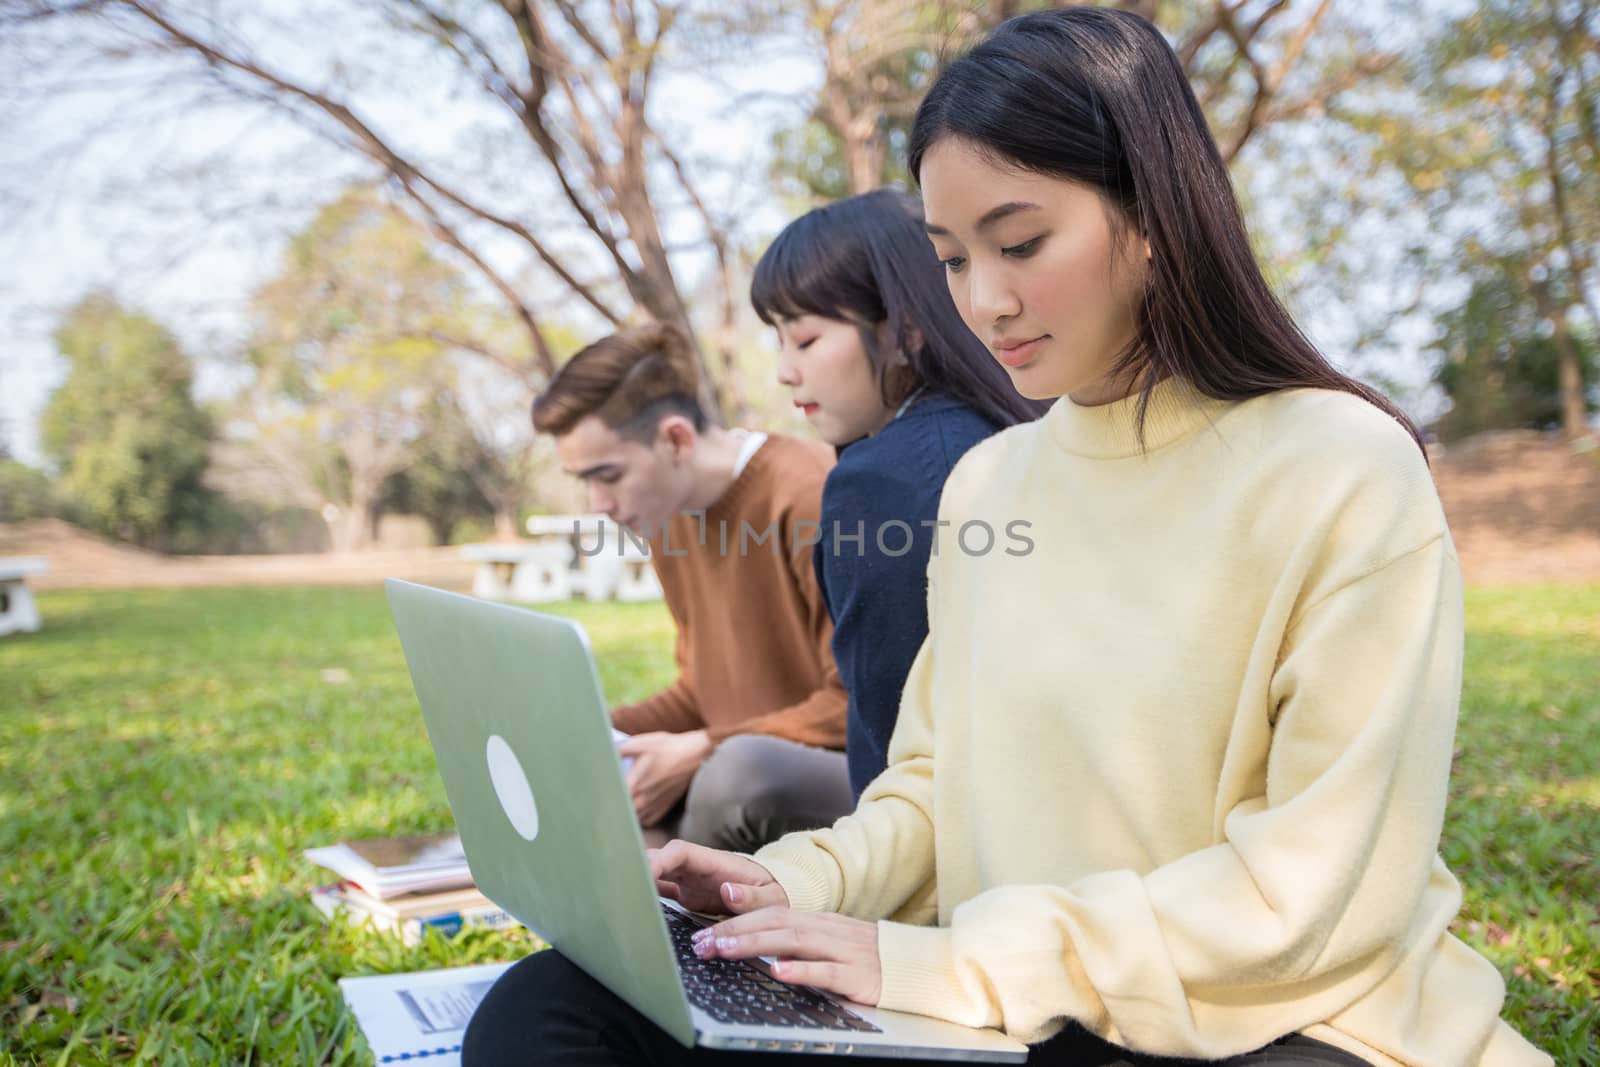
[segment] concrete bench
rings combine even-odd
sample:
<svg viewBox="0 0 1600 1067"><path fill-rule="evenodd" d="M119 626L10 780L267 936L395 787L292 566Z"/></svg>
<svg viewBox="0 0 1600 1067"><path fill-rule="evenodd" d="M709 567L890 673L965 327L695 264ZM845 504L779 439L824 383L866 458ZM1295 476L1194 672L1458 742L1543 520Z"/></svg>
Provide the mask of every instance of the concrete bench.
<svg viewBox="0 0 1600 1067"><path fill-rule="evenodd" d="M598 514L581 515L543 515L530 517L526 524L528 533L536 538L568 544L574 555L572 589L591 601L617 600L635 602L661 599L662 593L649 558L649 552L638 539L626 534L619 525Z"/></svg>
<svg viewBox="0 0 1600 1067"><path fill-rule="evenodd" d="M39 557L0 557L0 636L21 632L38 632L41 622L33 596L26 584L27 578L44 574L48 571L48 561Z"/></svg>
<svg viewBox="0 0 1600 1067"><path fill-rule="evenodd" d="M614 590L615 598L623 602L642 602L662 599L663 594L653 567L650 562L648 552L640 552L632 542L624 540L620 571L617 575Z"/></svg>
<svg viewBox="0 0 1600 1067"><path fill-rule="evenodd" d="M535 543L487 543L461 546L462 557L478 564L472 590L474 595L485 599L518 601L532 603L563 601L572 597L573 549L563 542L548 541Z"/></svg>
<svg viewBox="0 0 1600 1067"><path fill-rule="evenodd" d="M462 557L479 565L473 584L473 595L488 599L538 603L568 599L577 594L595 602L613 599L628 602L659 600L663 595L650 561L648 549L614 523L598 515L547 515L531 517L526 523L532 542L486 543L461 546Z"/></svg>

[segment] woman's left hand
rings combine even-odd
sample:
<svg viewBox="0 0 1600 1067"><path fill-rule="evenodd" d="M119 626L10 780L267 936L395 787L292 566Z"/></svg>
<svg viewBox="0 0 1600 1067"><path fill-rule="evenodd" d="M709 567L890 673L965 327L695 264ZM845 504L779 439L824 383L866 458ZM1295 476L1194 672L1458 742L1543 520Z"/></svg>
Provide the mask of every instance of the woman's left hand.
<svg viewBox="0 0 1600 1067"><path fill-rule="evenodd" d="M694 935L695 952L703 958L743 959L758 956L775 957L779 961L772 966L773 977L788 984L806 985L825 990L864 1005L876 1006L881 996L881 968L878 955L877 924L830 913L797 912L787 908L768 907L702 929Z"/></svg>

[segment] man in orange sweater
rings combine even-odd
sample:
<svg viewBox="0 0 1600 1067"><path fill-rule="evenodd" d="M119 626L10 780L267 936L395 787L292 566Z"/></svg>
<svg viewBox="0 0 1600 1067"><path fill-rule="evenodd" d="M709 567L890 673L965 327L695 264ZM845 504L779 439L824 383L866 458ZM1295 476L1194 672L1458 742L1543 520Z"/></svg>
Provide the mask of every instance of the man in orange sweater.
<svg viewBox="0 0 1600 1067"><path fill-rule="evenodd" d="M637 815L651 845L675 836L720 848L750 851L791 831L826 826L853 808L844 753L847 698L830 651L832 626L817 585L809 547L817 542L822 485L835 457L826 446L778 435L713 426L699 403L696 365L689 340L673 326L654 324L610 335L575 354L533 404L534 427L555 437L563 467L587 483L590 507L649 543L651 560L676 626L679 676L670 687L642 701L612 709L613 725L631 737L620 746Z"/></svg>

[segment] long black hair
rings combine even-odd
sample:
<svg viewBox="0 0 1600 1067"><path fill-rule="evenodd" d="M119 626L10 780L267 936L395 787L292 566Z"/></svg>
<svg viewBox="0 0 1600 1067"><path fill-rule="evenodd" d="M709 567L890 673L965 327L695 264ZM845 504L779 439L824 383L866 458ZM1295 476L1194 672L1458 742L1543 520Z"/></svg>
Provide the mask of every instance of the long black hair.
<svg viewBox="0 0 1600 1067"><path fill-rule="evenodd" d="M1112 374L1128 376L1142 387L1138 413L1141 433L1151 391L1164 376L1177 375L1211 398L1237 400L1300 386L1334 389L1359 395L1400 421L1421 447L1419 431L1396 406L1376 390L1336 370L1307 339L1269 287L1256 261L1228 171L1174 51L1152 23L1127 11L1087 6L1040 11L1012 18L940 74L917 110L909 145L910 172L918 176L927 151L944 138L957 137L1001 164L1082 184L1101 193L1120 215L1119 236L1131 231L1150 244L1151 256L1137 337L1115 362Z"/></svg>
<svg viewBox="0 0 1600 1067"><path fill-rule="evenodd" d="M788 224L773 241L756 266L751 292L752 307L766 325L810 313L857 326L886 406L900 404L918 388L962 401L1000 428L1035 418L1044 408L1017 393L1006 373L965 325L951 300L943 269L925 233L920 201L904 192L884 188L818 207ZM892 344L880 345L879 329L886 324Z"/></svg>

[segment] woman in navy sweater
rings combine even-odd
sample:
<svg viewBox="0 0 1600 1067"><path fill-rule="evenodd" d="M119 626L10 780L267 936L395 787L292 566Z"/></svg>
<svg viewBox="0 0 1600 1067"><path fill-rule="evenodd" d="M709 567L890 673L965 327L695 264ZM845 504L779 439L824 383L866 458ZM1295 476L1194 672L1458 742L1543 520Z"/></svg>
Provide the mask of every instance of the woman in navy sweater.
<svg viewBox="0 0 1600 1067"><path fill-rule="evenodd" d="M821 438L840 449L840 458L825 484L814 563L835 630L831 647L848 694L847 755L851 785L856 797L884 767L905 677L927 632L926 573L930 552L957 551L956 532L936 527L940 494L950 470L971 446L1007 426L1037 417L1043 406L1018 395L1005 373L960 319L924 228L919 200L887 188L814 209L781 231L756 267L751 300L760 319L777 330L781 346L778 376ZM1005 550L998 538L989 550Z"/></svg>

